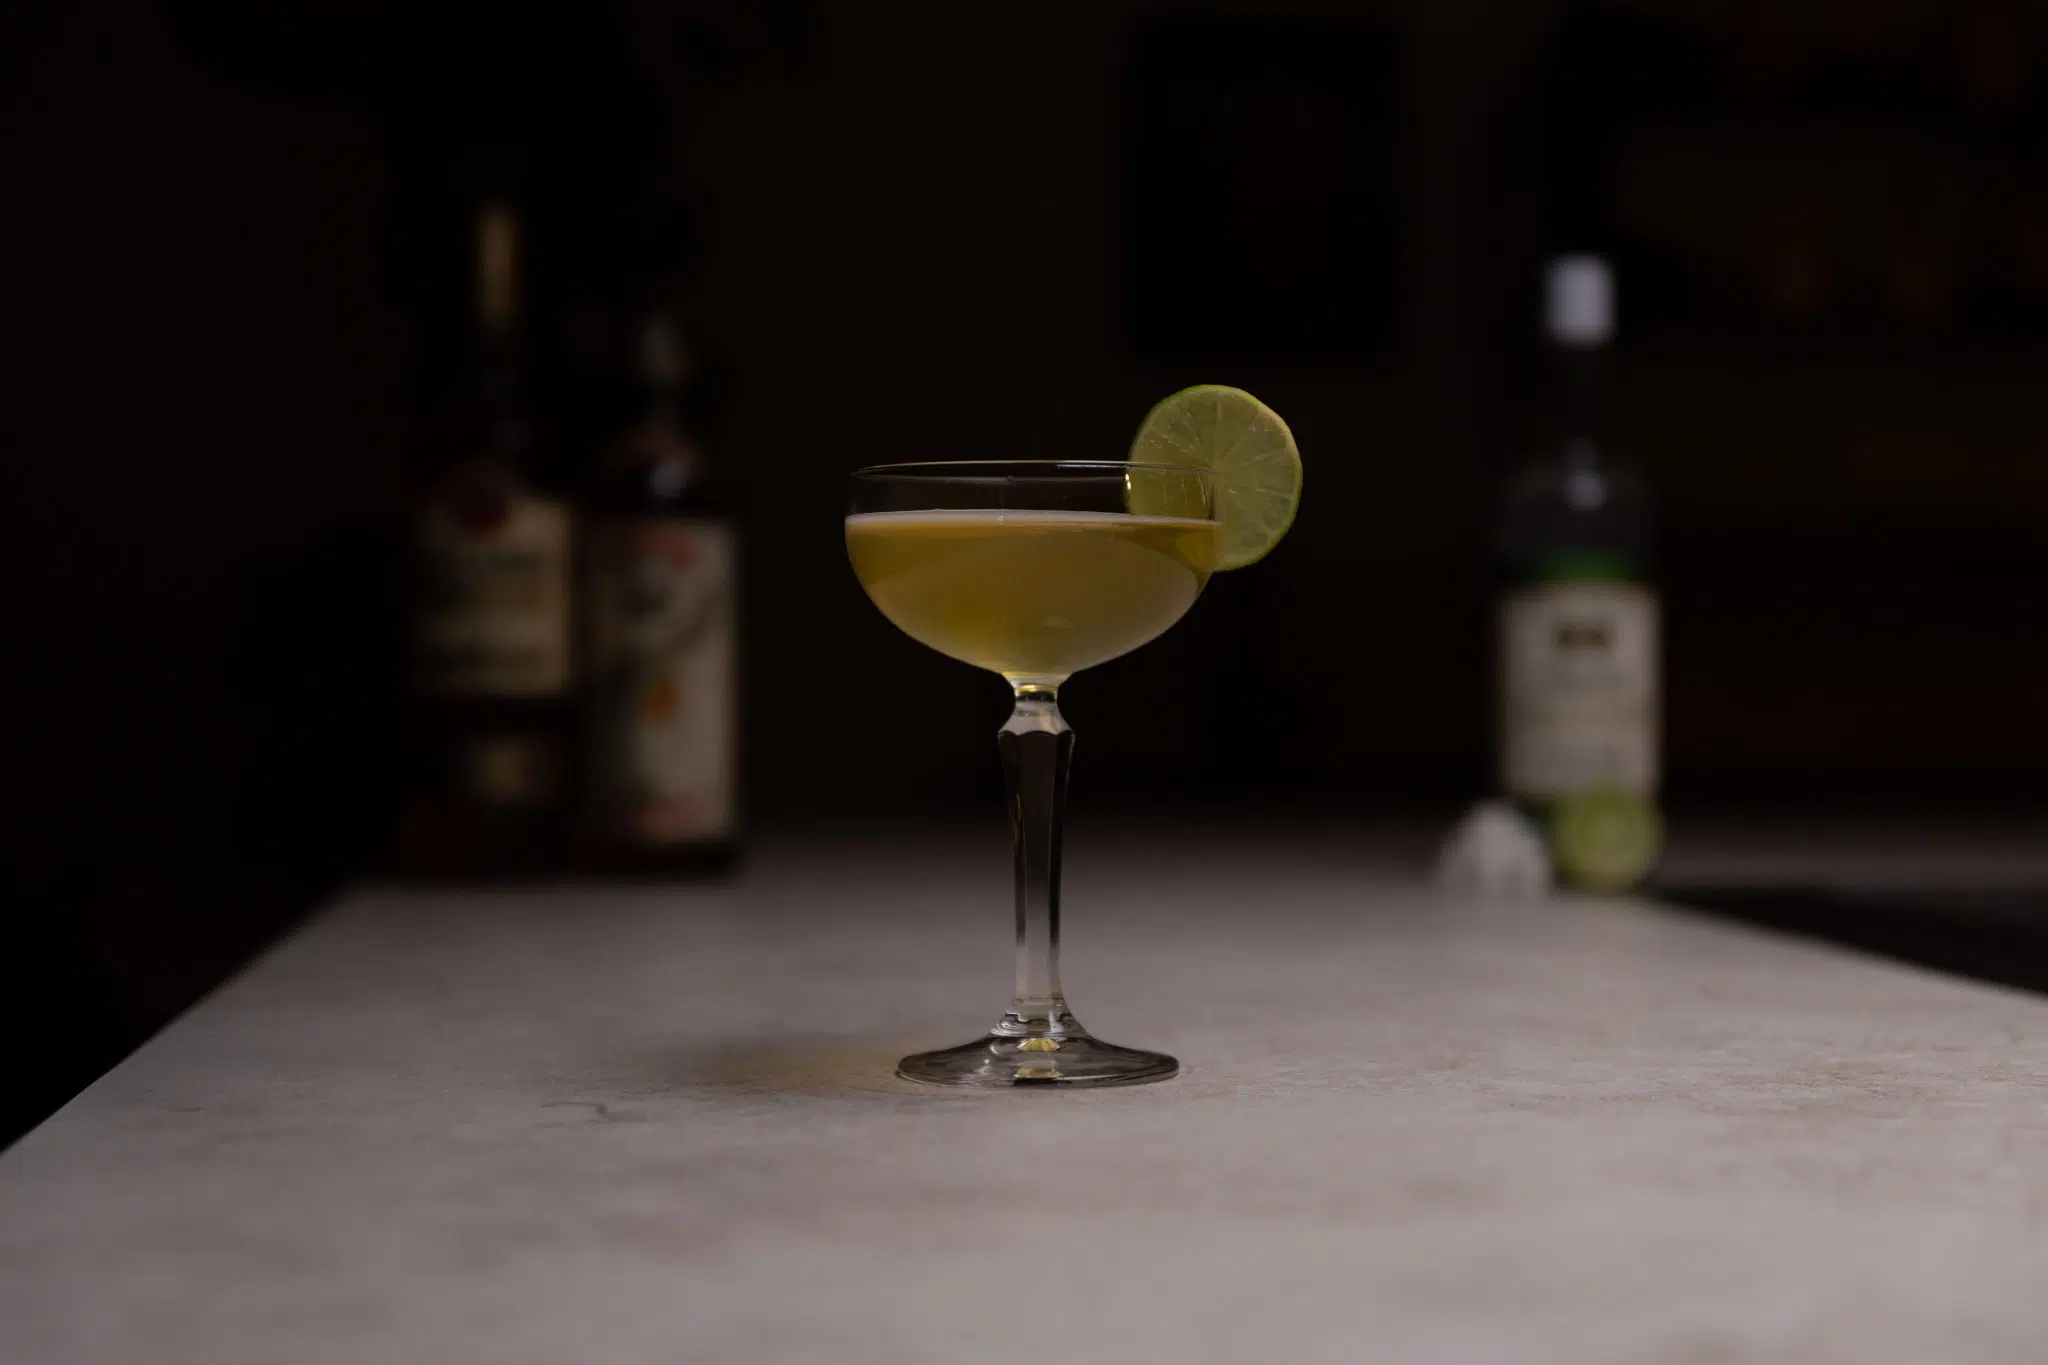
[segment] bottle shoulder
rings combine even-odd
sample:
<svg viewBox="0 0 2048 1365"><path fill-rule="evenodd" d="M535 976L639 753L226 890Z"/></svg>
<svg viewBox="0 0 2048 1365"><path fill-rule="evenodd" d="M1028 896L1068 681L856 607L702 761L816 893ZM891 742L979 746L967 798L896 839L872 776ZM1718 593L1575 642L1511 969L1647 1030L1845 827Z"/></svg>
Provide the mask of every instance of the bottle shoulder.
<svg viewBox="0 0 2048 1365"><path fill-rule="evenodd" d="M422 415L414 424L410 433L407 482L415 497L431 498L453 489L480 486L558 497L570 492L563 479L562 449L549 425L535 421L524 409L492 409L452 403Z"/></svg>
<svg viewBox="0 0 2048 1365"><path fill-rule="evenodd" d="M737 494L698 439L675 427L642 427L620 436L601 457L585 491L585 508L593 517L656 517L729 519L739 510Z"/></svg>
<svg viewBox="0 0 2048 1365"><path fill-rule="evenodd" d="M1654 532L1654 499L1648 482L1635 468L1569 445L1530 462L1511 473L1503 483L1495 510L1493 540L1497 554L1510 564L1526 567L1558 558L1597 556L1638 566L1649 560Z"/></svg>
<svg viewBox="0 0 2048 1365"><path fill-rule="evenodd" d="M1639 469L1581 441L1574 441L1535 457L1510 470L1500 486L1499 499L1503 508L1547 507L1582 516L1646 514L1655 500L1651 486Z"/></svg>

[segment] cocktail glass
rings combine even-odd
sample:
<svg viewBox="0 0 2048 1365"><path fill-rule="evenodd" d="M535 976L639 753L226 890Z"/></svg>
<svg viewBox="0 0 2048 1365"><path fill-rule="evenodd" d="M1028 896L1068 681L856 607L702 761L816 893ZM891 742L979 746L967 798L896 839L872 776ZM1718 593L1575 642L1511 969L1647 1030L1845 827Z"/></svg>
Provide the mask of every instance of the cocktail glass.
<svg viewBox="0 0 2048 1365"><path fill-rule="evenodd" d="M1194 468L1091 461L989 461L876 466L855 473L845 532L853 569L872 601L900 630L943 654L1001 675L1014 691L1014 711L998 735L1015 843L1016 982L1012 1006L985 1036L966 1044L903 1058L897 1074L920 1082L973 1087L1112 1085L1165 1079L1178 1071L1174 1057L1098 1041L1077 1022L1064 997L1059 977L1061 841L1073 734L1057 707L1058 689L1073 673L1134 650L1174 625L1196 599L1216 565L1220 544L1209 471Z"/></svg>

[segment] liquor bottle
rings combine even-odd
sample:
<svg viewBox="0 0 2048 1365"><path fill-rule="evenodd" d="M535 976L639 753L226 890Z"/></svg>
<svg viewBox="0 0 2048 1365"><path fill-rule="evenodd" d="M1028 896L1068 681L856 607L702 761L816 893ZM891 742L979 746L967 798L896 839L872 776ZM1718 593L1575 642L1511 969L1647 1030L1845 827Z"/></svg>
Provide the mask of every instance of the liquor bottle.
<svg viewBox="0 0 2048 1365"><path fill-rule="evenodd" d="M1577 254L1552 261L1545 280L1545 325L1558 385L1558 427L1547 451L1508 479L1500 503L1495 544L1504 580L1499 613L1499 779L1504 795L1547 824L1556 870L1568 882L1604 890L1622 890L1642 879L1655 859L1662 833L1654 804L1660 777L1660 615L1658 597L1647 580L1652 505L1646 485L1634 471L1611 460L1601 437L1604 361L1614 330L1614 283L1605 259Z"/></svg>
<svg viewBox="0 0 2048 1365"><path fill-rule="evenodd" d="M422 461L429 475L413 516L412 686L414 717L408 756L413 770L402 854L416 870L482 875L543 870L559 856L568 782L565 726L572 686L572 514L565 498L547 485L522 373L519 224L510 207L492 203L477 212L474 245L474 339L454 400L427 427Z"/></svg>
<svg viewBox="0 0 2048 1365"><path fill-rule="evenodd" d="M580 592L587 667L583 686L579 842L585 866L597 871L674 875L722 870L735 859L739 837L738 575L739 539L734 500L684 411L690 355L672 319L657 312L643 319L638 334L628 421L601 456L584 503L588 536Z"/></svg>

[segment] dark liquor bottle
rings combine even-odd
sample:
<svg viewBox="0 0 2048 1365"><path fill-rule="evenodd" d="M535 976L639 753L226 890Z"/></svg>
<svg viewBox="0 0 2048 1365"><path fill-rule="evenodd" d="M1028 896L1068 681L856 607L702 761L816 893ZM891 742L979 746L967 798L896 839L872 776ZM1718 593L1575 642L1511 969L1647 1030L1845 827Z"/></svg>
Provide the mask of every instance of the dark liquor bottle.
<svg viewBox="0 0 2048 1365"><path fill-rule="evenodd" d="M507 206L492 203L481 208L475 226L475 338L456 396L427 428L422 461L429 476L413 518L412 689L415 715L408 755L413 772L404 838L406 861L421 871L484 875L543 871L561 852L568 782L565 726L572 688L572 512L565 498L545 484L524 382L520 335L520 244L517 218Z"/></svg>
<svg viewBox="0 0 2048 1365"><path fill-rule="evenodd" d="M734 500L685 414L684 397L690 356L671 318L656 314L644 320L638 334L628 421L601 456L584 505L589 533L580 588L585 650L579 833L585 865L600 871L670 875L721 870L735 859L739 838L738 573L739 539Z"/></svg>
<svg viewBox="0 0 2048 1365"><path fill-rule="evenodd" d="M1633 470L1612 460L1601 435L1606 351L1613 334L1614 288L1608 264L1597 256L1566 256L1551 263L1546 280L1546 331L1556 370L1557 423L1551 443L1539 457L1510 477L1500 503L1495 543L1504 580L1498 621L1500 782L1505 795L1547 821L1555 864L1564 880L1600 889L1624 889L1647 873L1660 843L1655 801L1660 775L1660 615L1658 598L1648 579L1652 507L1647 486Z"/></svg>

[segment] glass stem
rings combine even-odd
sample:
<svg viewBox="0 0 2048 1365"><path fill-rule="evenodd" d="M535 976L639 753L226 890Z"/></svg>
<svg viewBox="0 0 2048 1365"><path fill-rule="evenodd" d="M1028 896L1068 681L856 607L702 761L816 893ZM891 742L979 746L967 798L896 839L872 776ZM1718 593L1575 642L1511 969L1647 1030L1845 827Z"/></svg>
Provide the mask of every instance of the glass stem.
<svg viewBox="0 0 2048 1365"><path fill-rule="evenodd" d="M1016 688L1014 712L998 734L998 747L1005 772L1014 838L1017 970L1012 1010L995 1031L1006 1036L1059 1036L1080 1031L1066 1007L1059 976L1061 839L1074 734L1057 707L1057 687L1028 683Z"/></svg>

